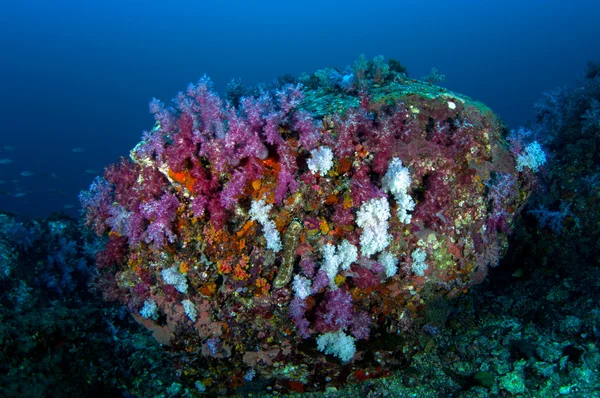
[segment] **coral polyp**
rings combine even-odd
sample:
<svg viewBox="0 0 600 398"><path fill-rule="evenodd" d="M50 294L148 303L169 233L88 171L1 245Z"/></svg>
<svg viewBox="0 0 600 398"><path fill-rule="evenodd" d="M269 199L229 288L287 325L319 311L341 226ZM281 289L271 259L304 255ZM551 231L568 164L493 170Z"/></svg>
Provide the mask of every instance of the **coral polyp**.
<svg viewBox="0 0 600 398"><path fill-rule="evenodd" d="M504 251L513 221L528 197L533 179L532 169L519 167L503 136L503 126L494 113L481 103L431 84L414 80L378 61L356 63L351 72L335 81L322 78L326 70L287 84L275 84L231 101L221 100L206 77L179 94L170 107L155 99L150 103L157 122L125 159L110 167L82 196L86 223L109 241L99 256L99 284L108 299L121 301L164 345L201 359L206 366L187 370L190 378L210 379L214 386L237 387L249 371L308 390L325 388L325 377L338 382L344 366L363 371L371 366L362 360L376 350L379 366L385 368L400 346L381 347L385 336L402 334L418 321L430 301L461 294L484 277L489 266L496 266Z"/></svg>

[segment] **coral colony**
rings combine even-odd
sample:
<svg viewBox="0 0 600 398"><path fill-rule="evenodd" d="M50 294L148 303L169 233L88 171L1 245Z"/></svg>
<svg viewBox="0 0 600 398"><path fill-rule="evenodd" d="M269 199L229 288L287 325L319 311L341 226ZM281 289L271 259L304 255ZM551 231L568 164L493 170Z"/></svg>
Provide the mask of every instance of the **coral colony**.
<svg viewBox="0 0 600 398"><path fill-rule="evenodd" d="M409 79L397 62L386 64L380 56L369 62L363 57L343 73L328 69L222 101L206 76L177 95L170 106L154 99L149 106L157 122L127 157L108 167L81 196L86 224L99 235L108 237L105 249L98 253L98 283L107 299L123 302L137 320L153 332L156 339L174 350L204 357L213 385L241 386L247 374L291 381L301 391L338 378L342 368L364 372L369 365L360 363L369 351L375 352L383 370L397 348L371 345L389 335L399 335L410 329L431 299L456 296L484 278L488 267L497 265L506 247L513 220L523 207L534 181L533 173L545 160L538 143L510 151L501 123L487 106L426 82Z"/></svg>

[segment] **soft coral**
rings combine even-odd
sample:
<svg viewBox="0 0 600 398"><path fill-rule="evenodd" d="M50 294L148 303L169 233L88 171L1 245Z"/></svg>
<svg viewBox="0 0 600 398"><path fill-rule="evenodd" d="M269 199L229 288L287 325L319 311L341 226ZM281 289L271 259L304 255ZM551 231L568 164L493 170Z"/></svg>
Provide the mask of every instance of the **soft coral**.
<svg viewBox="0 0 600 398"><path fill-rule="evenodd" d="M177 209L180 203L176 196L165 192L160 199L147 202L140 206L141 213L150 223L146 231L145 240L148 243L153 243L156 249L160 249L165 246L167 240L172 243L176 240L176 234L171 230L171 225L175 218Z"/></svg>

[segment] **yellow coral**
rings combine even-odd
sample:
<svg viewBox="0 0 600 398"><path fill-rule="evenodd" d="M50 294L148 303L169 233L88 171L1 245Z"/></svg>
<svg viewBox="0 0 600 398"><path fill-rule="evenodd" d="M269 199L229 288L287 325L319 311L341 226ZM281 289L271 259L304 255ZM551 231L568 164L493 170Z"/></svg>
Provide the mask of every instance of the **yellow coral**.
<svg viewBox="0 0 600 398"><path fill-rule="evenodd" d="M330 229L328 224L326 220L322 219L319 223L321 233L324 235L326 235L329 233Z"/></svg>

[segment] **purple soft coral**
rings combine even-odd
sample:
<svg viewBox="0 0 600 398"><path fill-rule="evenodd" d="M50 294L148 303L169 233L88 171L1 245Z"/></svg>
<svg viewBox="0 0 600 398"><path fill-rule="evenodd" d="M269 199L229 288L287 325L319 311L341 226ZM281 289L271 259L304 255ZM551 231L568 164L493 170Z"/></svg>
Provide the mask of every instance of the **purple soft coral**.
<svg viewBox="0 0 600 398"><path fill-rule="evenodd" d="M318 146L321 136L322 122L315 123L312 116L308 111L300 110L294 114L293 121L293 128L299 132L299 145L309 151L314 149Z"/></svg>
<svg viewBox="0 0 600 398"><path fill-rule="evenodd" d="M165 193L159 200L155 200L144 203L140 206L141 213L150 223L147 229L145 239L146 243L153 243L156 249L160 249L165 246L167 240L172 243L176 240L176 234L171 230L171 225L176 216L176 211L180 203L178 199L172 194Z"/></svg>
<svg viewBox="0 0 600 398"><path fill-rule="evenodd" d="M294 86L293 84L286 84L282 89L277 91L276 95L279 101L280 107L282 113L287 115L293 110L297 108L302 101L303 97L302 88L302 84L298 84Z"/></svg>
<svg viewBox="0 0 600 398"><path fill-rule="evenodd" d="M82 191L79 196L85 215L85 224L93 229L98 236L102 235L107 229L105 222L108 217L110 217L110 208L113 201L112 186L103 178L97 177L92 183L88 191Z"/></svg>
<svg viewBox="0 0 600 398"><path fill-rule="evenodd" d="M308 321L305 317L305 313L307 308L306 300L298 297L294 297L290 303L290 315L292 319L293 319L299 334L303 339L310 337L309 326L310 325Z"/></svg>
<svg viewBox="0 0 600 398"><path fill-rule="evenodd" d="M353 310L352 297L349 292L342 289L338 289L326 292L325 297L317 309L315 317L315 326L318 331L322 333L336 331L345 328L351 324L353 316Z"/></svg>
<svg viewBox="0 0 600 398"><path fill-rule="evenodd" d="M191 105L191 111L195 113L199 113L201 118L203 132L212 134L215 138L220 138L224 137L225 133L223 102L213 90L213 85L211 80L205 74L196 85L192 84L188 85L187 92L187 96L195 101ZM185 106L186 102L180 102L181 107Z"/></svg>
<svg viewBox="0 0 600 398"><path fill-rule="evenodd" d="M173 110L165 107L164 103L153 97L149 104L149 108L150 112L154 115L156 121L161 130L165 132L172 132L176 125L176 119Z"/></svg>

